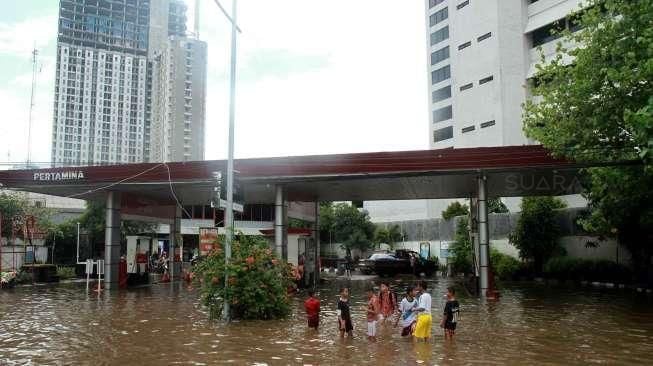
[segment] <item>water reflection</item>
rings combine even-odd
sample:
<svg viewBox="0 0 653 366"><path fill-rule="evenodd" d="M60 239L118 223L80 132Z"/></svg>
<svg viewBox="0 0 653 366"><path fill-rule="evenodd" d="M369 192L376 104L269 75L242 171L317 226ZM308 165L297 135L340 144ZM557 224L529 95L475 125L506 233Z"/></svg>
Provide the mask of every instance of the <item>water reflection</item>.
<svg viewBox="0 0 653 366"><path fill-rule="evenodd" d="M589 363L648 364L653 338L653 313L650 298L625 292L581 290L572 288L516 285L505 288L500 303L485 302L459 294L462 310L456 340L446 343L437 325L444 302L443 295L449 282L435 280L432 285L434 324L434 339L430 344L419 343L400 337L400 329L389 324L380 328L377 343L369 343L365 337L364 282L351 282L355 339L339 339L335 311L338 288L345 283L335 283L319 290L323 310L320 331L307 329L301 305L303 299L297 298L292 316L286 321L235 322L230 325L210 322L197 300L197 293L183 284L165 285L102 294L86 293L83 285L40 286L0 292L0 364L44 363L110 365L120 364L159 365L163 363L204 364L282 364L415 365L484 363L489 364L580 364ZM398 280L396 292L403 293L402 282Z"/></svg>

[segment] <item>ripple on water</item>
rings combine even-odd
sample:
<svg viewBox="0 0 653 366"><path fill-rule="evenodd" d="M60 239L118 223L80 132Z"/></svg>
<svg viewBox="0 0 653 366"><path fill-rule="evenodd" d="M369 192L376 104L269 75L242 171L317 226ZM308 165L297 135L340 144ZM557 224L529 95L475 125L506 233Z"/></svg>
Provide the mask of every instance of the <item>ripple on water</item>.
<svg viewBox="0 0 653 366"><path fill-rule="evenodd" d="M87 295L83 286L29 287L0 292L0 359L14 363L53 364L79 364L100 358L99 364L160 364L142 356L152 354L171 363L210 364L218 363L272 365L289 363L320 364L379 364L386 363L391 365L444 363L523 364L597 363L620 364L648 364L653 332L653 307L647 298L624 298L622 292L581 291L571 288L550 289L543 286L518 285L504 288L500 303L486 303L461 295L462 311L456 343L443 342L441 329L434 327L434 342L428 345L415 345L399 336L394 328L380 328L379 341L374 344L367 342L363 333L366 328L362 284L352 283L352 309L355 331L355 339L340 339L336 327L336 285L319 290L324 312L319 333L306 330L301 298L296 299L292 315L288 320L264 322L235 322L228 326L208 320L206 311L200 306L195 292L187 289L158 286L113 293ZM440 314L447 280L432 282L434 314Z"/></svg>

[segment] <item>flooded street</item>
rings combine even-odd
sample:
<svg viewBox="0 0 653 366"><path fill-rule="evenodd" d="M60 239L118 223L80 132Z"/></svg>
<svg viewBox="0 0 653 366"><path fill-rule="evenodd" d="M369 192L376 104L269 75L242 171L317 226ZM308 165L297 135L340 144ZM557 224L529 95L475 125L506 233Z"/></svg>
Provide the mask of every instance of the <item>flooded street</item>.
<svg viewBox="0 0 653 366"><path fill-rule="evenodd" d="M501 302L484 303L477 299L459 295L462 311L455 343L444 342L438 324L447 280L432 281L434 325L435 336L431 344L415 344L399 336L399 328L382 329L377 343L370 344L364 336L365 318L363 310L364 281L351 282L355 339L340 340L337 334L335 309L338 283L327 285L320 290L323 311L319 333L307 330L300 298L296 299L292 316L288 320L261 322L236 322L229 325L209 321L198 302L196 292L185 285L161 285L102 294L87 294L83 284L25 287L0 292L0 365L31 364L155 365L170 364L245 364L400 365L427 364L581 364L592 363L615 364L649 364L653 348L653 303L650 297L619 290L598 290L517 284L504 287Z"/></svg>

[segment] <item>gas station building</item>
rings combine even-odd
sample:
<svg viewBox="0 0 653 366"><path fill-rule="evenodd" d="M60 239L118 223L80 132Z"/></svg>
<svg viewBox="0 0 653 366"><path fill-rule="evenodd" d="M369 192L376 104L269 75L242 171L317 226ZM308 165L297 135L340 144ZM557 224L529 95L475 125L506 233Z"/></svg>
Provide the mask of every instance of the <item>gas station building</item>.
<svg viewBox="0 0 653 366"><path fill-rule="evenodd" d="M478 254L481 293L488 289L489 245L487 199L495 197L519 197L535 195L564 195L580 193L579 172L585 165L553 157L546 149L537 145L304 156L271 158L239 159L235 161L243 196L243 213L236 216L235 229L251 234L263 234L273 238L273 247L277 255L294 264L299 254L305 254L307 268L315 269L315 279L319 276L317 261L320 251L318 225L319 201L358 201L463 198L471 198L472 224L471 228ZM126 219L153 222L168 226L170 254L178 247L183 229L181 219L200 220L198 225L223 226L222 212L210 209L218 171L226 176L226 160L209 161L156 163L0 171L1 188L106 202L105 246L104 251L106 287L115 286L118 280L118 264L121 256L120 237L120 221ZM295 232L288 229L288 216L314 222L311 229ZM173 266L171 270L173 277L180 269ZM261 227L261 221L271 223L266 227Z"/></svg>

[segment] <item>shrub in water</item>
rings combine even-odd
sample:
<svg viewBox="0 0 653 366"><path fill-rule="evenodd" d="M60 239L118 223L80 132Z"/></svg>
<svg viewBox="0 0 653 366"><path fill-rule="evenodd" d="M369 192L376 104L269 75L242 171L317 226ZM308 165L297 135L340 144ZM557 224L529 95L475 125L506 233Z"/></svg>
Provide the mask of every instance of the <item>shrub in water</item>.
<svg viewBox="0 0 653 366"><path fill-rule="evenodd" d="M57 269L57 275L59 278L64 280L69 279L76 278L76 272L74 267L62 266L58 266Z"/></svg>
<svg viewBox="0 0 653 366"><path fill-rule="evenodd" d="M554 257L547 261L544 267L543 272L546 277L562 280L589 281L601 281L630 282L632 275L631 270L626 266L607 260L591 260L578 258L562 257Z"/></svg>
<svg viewBox="0 0 653 366"><path fill-rule="evenodd" d="M199 284L203 304L209 309L211 317L216 318L221 316L225 299L230 304L231 318L246 319L270 319L284 317L290 313L290 301L288 297L288 290L292 284L292 274L288 265L284 262L276 258L265 239L259 236L247 236L242 235L235 235L232 247L232 256L229 264L226 268L224 252L221 248L216 249L194 268L193 273L194 280ZM228 274L228 286L225 287L225 274Z"/></svg>
<svg viewBox="0 0 653 366"><path fill-rule="evenodd" d="M514 278L517 273L522 267L522 265L520 261L513 257L502 253L495 249L491 249L491 261L493 270L496 277L503 280L508 280Z"/></svg>

